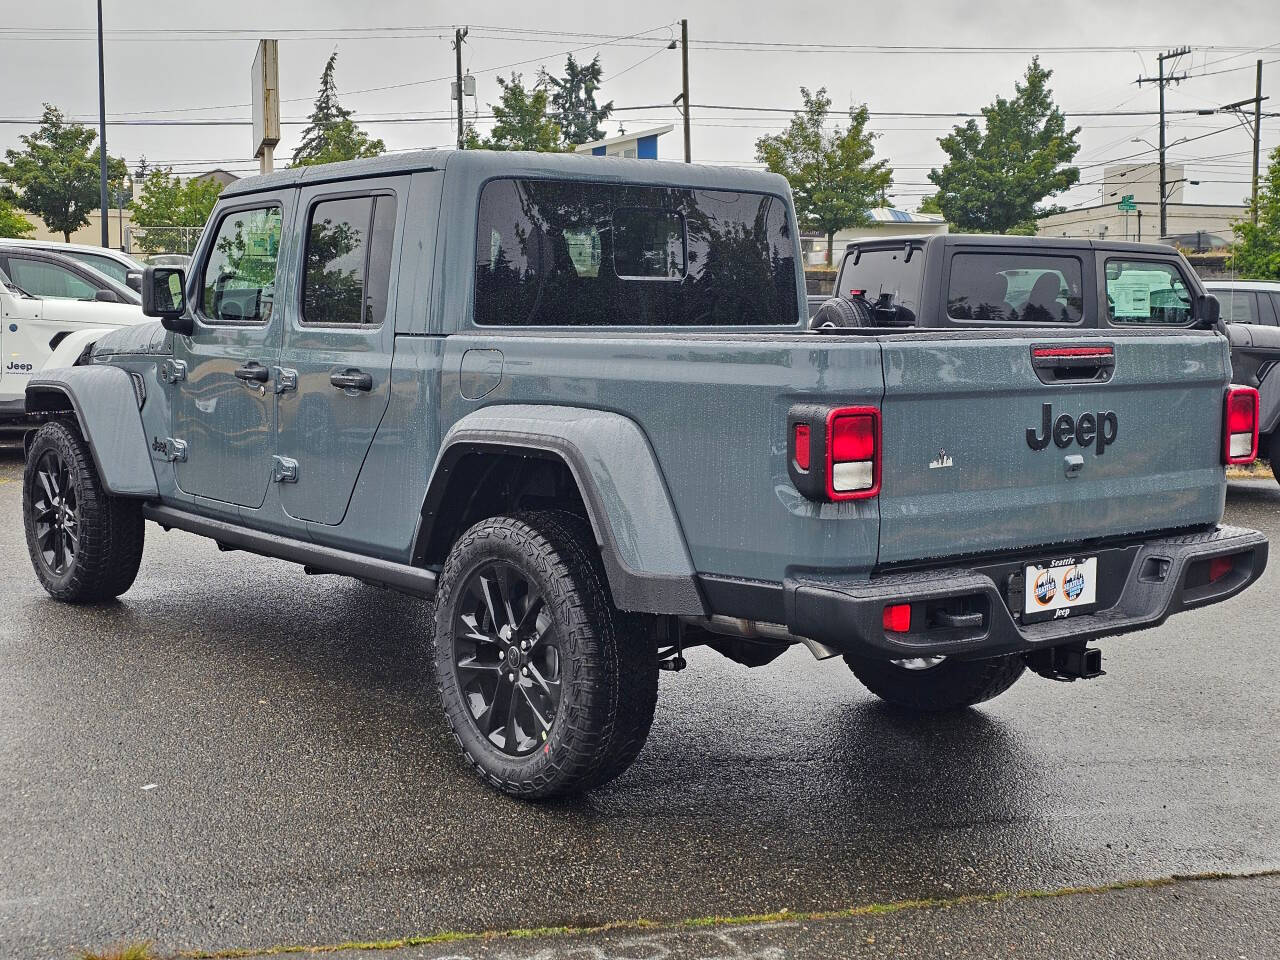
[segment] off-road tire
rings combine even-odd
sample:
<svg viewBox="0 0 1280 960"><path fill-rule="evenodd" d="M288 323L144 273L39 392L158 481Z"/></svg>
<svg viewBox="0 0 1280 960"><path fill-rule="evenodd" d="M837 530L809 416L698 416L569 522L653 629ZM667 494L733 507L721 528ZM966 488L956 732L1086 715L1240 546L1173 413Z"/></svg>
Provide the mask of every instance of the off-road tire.
<svg viewBox="0 0 1280 960"><path fill-rule="evenodd" d="M139 500L112 496L105 491L91 453L73 422L55 419L40 427L29 446L23 478L23 505L24 527L31 563L44 589L55 599L71 603L91 603L114 599L128 590L137 577L144 546L144 523ZM42 495L36 486L47 452L65 464L67 479L76 501L78 547L64 569L55 571L43 557L36 532L36 505Z"/></svg>
<svg viewBox="0 0 1280 960"><path fill-rule="evenodd" d="M921 670L909 670L890 661L845 655L845 661L859 681L880 698L899 707L918 712L937 713L963 709L991 699L1008 690L1024 672L1026 665L1021 655L1013 654L989 659L975 660L959 660L949 657L935 666Z"/></svg>
<svg viewBox="0 0 1280 960"><path fill-rule="evenodd" d="M1266 441L1265 453L1272 472L1277 481L1280 482L1280 430L1268 437Z"/></svg>
<svg viewBox="0 0 1280 960"><path fill-rule="evenodd" d="M539 511L484 519L464 533L451 550L441 573L437 595L432 659L440 701L452 733L470 767L486 783L516 798L535 799L578 793L599 786L625 771L642 749L653 718L658 682L657 645L641 616L618 611L612 604L600 558L588 522L560 511ZM464 698L455 663L455 628L462 592L471 575L494 560L513 565L539 587L552 620L562 664L561 699L544 747L526 756L510 756L482 734Z"/></svg>
<svg viewBox="0 0 1280 960"><path fill-rule="evenodd" d="M847 298L843 297L833 297L823 302L815 313L809 324L811 329L854 328L875 326L875 317L870 304L862 297Z"/></svg>

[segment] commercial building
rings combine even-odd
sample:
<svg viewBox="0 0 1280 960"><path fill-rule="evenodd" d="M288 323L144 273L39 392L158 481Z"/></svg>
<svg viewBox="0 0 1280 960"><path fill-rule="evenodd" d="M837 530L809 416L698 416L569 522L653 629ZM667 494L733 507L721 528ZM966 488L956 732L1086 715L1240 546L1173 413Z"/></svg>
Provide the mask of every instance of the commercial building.
<svg viewBox="0 0 1280 960"><path fill-rule="evenodd" d="M1090 238L1151 242L1161 240L1195 251L1205 251L1226 248L1232 241L1232 223L1248 215L1244 204L1206 204L1185 202L1185 186L1197 186L1199 181L1187 178L1182 164L1166 164L1166 206L1167 234L1160 236L1159 164L1111 164L1105 168L1098 202L1042 217L1037 220L1037 232L1040 236ZM1126 197L1133 210L1119 209Z"/></svg>
<svg viewBox="0 0 1280 960"><path fill-rule="evenodd" d="M618 135L577 145L574 149L576 153L590 154L596 156L618 157L644 159L658 159L658 138L672 131L675 127L669 124L628 133L622 130Z"/></svg>

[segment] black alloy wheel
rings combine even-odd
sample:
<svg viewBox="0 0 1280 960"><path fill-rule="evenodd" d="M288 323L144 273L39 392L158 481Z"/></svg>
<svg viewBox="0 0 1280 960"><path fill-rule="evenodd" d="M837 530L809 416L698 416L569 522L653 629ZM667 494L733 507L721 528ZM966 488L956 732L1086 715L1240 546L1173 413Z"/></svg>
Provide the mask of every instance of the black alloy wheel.
<svg viewBox="0 0 1280 960"><path fill-rule="evenodd" d="M509 757L525 757L546 743L560 707L561 692L561 653L549 611L539 588L514 565L496 561L474 571L463 586L453 626L453 659L459 688L478 732L491 744Z"/></svg>
<svg viewBox="0 0 1280 960"><path fill-rule="evenodd" d="M47 449L40 455L31 474L29 493L36 544L36 555L49 573L56 577L62 577L73 564L80 548L80 517L79 500L69 465L54 449Z"/></svg>

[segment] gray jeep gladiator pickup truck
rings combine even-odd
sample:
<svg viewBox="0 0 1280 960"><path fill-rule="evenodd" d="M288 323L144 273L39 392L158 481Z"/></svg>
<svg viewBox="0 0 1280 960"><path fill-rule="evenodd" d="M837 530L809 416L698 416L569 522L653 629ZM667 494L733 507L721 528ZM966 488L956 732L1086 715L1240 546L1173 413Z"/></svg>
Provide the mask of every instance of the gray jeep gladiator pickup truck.
<svg viewBox="0 0 1280 960"><path fill-rule="evenodd" d="M1222 526L1226 461L1254 455L1257 394L1229 387L1227 341L1211 330L809 330L797 226L785 180L761 173L622 159L468 151L406 154L243 179L223 192L189 268L148 268L143 306L159 323L104 334L76 366L40 373L27 388L28 405L52 418L26 440L25 531L36 576L55 599L84 603L124 594L138 572L145 520L245 550L434 599L433 658L442 707L467 761L486 782L515 796L540 797L595 787L625 770L644 745L654 711L660 667L683 668L685 648L702 644L747 665L765 664L794 644L843 660L873 693L912 710L953 710L997 696L1028 670L1066 681L1100 674L1100 652L1085 641L1156 625L1175 612L1232 597L1262 574L1268 543L1256 532Z"/></svg>

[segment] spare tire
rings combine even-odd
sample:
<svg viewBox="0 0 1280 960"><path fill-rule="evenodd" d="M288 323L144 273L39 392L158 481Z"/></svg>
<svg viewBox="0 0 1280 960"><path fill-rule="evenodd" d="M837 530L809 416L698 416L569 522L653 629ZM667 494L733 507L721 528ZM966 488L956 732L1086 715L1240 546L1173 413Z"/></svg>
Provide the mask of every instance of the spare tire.
<svg viewBox="0 0 1280 960"><path fill-rule="evenodd" d="M810 329L822 329L868 327L875 326L873 310L868 302L860 297L851 298L835 297L824 302L810 319Z"/></svg>

